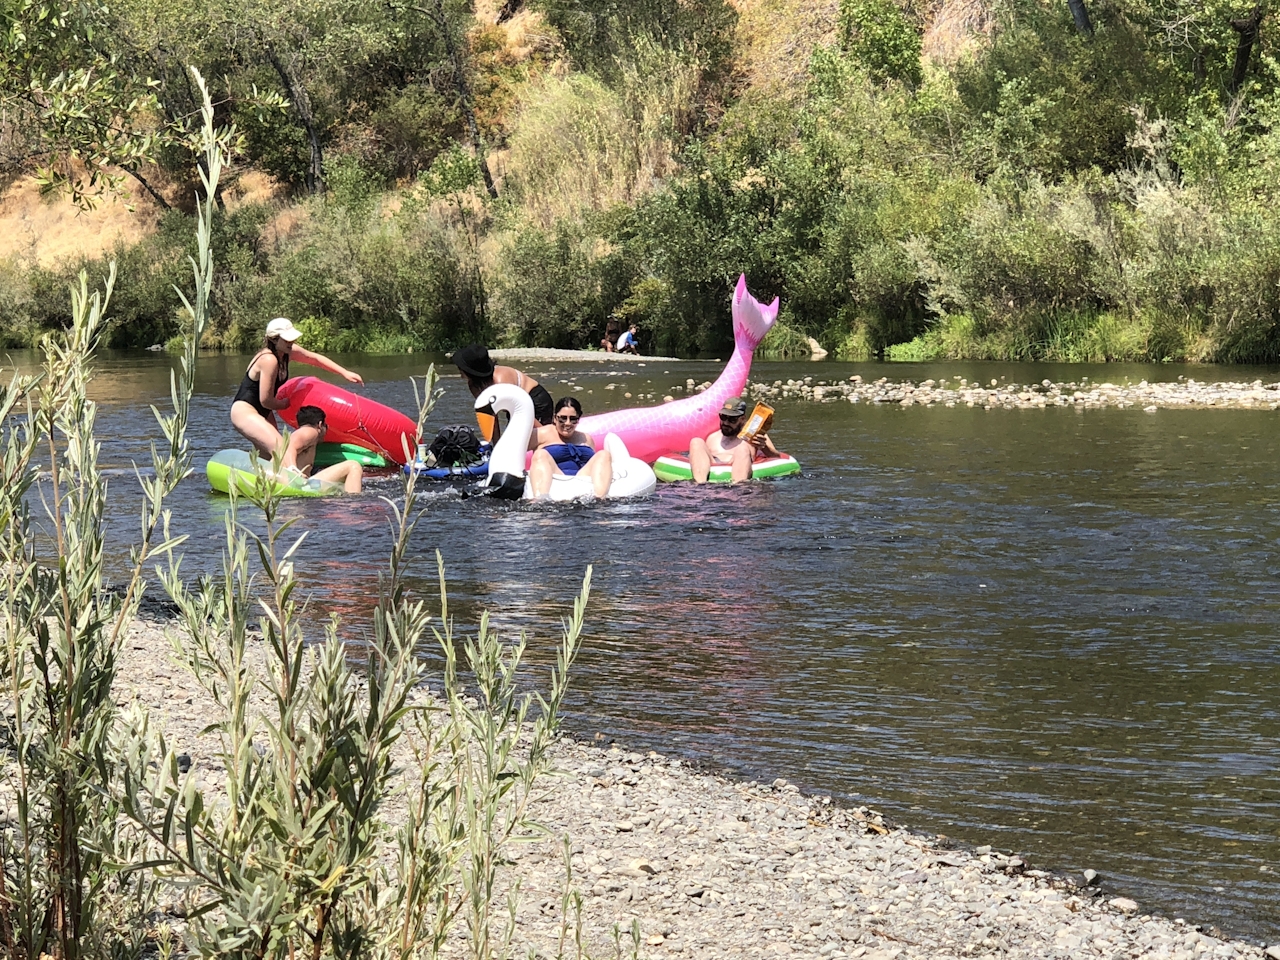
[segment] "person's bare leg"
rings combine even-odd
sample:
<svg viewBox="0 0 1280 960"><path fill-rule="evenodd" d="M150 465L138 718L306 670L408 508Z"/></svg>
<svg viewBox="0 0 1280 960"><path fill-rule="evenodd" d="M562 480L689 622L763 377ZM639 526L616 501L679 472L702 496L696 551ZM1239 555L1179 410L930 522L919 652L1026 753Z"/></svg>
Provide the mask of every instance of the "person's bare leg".
<svg viewBox="0 0 1280 960"><path fill-rule="evenodd" d="M353 461L344 461L327 467L313 474L314 478L330 482L343 482L346 493L360 493L362 489L363 469L361 465Z"/></svg>
<svg viewBox="0 0 1280 960"><path fill-rule="evenodd" d="M694 482L699 483L707 482L711 465L711 456L705 440L699 436L690 440L689 455L692 474Z"/></svg>
<svg viewBox="0 0 1280 960"><path fill-rule="evenodd" d="M534 452L529 471L529 480L531 492L534 498L546 496L549 492L553 476L557 469L554 459L544 450L538 450Z"/></svg>
<svg viewBox="0 0 1280 960"><path fill-rule="evenodd" d="M732 482L736 483L750 479L752 472L753 447L748 443L741 443L732 449L731 474Z"/></svg>
<svg viewBox="0 0 1280 960"><path fill-rule="evenodd" d="M250 441L262 456L269 459L274 457L276 453L283 445L283 438L275 425L263 417L250 405L243 401L236 401L232 406L230 417L233 427L243 436Z"/></svg>
<svg viewBox="0 0 1280 960"><path fill-rule="evenodd" d="M606 498L612 481L612 456L609 451L605 450L595 453L582 470L591 478L594 493L597 498Z"/></svg>

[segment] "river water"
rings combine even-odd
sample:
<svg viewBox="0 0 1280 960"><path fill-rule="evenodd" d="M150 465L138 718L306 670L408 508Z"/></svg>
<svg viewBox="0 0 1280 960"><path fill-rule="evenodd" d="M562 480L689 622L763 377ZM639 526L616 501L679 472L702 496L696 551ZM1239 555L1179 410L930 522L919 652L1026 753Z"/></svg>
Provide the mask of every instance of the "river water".
<svg viewBox="0 0 1280 960"><path fill-rule="evenodd" d="M528 630L534 667L550 664L555 638L588 563L594 565L594 591L567 719L572 733L691 757L745 778L786 778L843 802L872 804L912 827L1023 854L1036 867L1101 872L1106 890L1135 897L1149 909L1268 941L1280 940L1280 646L1280 438L1273 413L1253 411L995 410L780 402L773 439L806 467L802 478L732 487L663 486L650 501L558 506L508 504L460 497L432 486L419 536L423 595L434 596L434 551L444 555L457 622L469 626L483 607L508 635ZM387 504L371 494L351 500L292 501L285 509L309 535L298 564L313 591L313 614L339 613L349 638L362 639L389 541ZM755 378L878 376L972 380L1277 379L1280 369L962 364L756 363ZM170 361L161 355L104 356L96 383L105 464L148 463L147 445L156 433L146 405L166 402ZM576 385L588 412L624 405L623 392L664 394L687 378L714 379L720 363L650 364L531 364L525 367L559 397ZM226 416L247 357L203 358L192 435L197 461L238 441ZM171 501L187 543L185 573L217 568L226 500L209 493L201 471ZM366 377L368 395L409 412L424 357L345 359ZM110 536L123 547L137 531L137 485L123 468L113 482ZM431 425L471 421L469 394L453 375ZM395 496L395 483L373 481L369 492Z"/></svg>

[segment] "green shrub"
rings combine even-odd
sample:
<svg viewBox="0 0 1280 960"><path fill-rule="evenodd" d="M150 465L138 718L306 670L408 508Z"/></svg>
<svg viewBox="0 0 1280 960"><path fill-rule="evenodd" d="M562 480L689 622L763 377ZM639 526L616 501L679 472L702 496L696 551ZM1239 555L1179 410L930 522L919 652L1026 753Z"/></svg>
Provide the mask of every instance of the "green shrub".
<svg viewBox="0 0 1280 960"><path fill-rule="evenodd" d="M923 78L921 62L922 39L919 31L893 0L840 0L839 29L842 46L865 65L871 76L879 82L896 79L913 87L920 85Z"/></svg>
<svg viewBox="0 0 1280 960"><path fill-rule="evenodd" d="M940 334L933 329L907 342L894 344L887 347L884 352L885 359L898 362L925 362L947 358Z"/></svg>
<svg viewBox="0 0 1280 960"><path fill-rule="evenodd" d="M756 351L756 356L774 359L789 359L808 358L813 354L808 336L792 327L785 319L780 317Z"/></svg>

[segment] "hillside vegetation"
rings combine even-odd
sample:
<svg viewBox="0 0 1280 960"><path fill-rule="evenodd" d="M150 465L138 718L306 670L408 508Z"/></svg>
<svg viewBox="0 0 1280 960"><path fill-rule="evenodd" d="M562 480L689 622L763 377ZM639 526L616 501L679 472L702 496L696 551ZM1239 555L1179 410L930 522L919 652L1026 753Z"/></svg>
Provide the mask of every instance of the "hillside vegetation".
<svg viewBox="0 0 1280 960"><path fill-rule="evenodd" d="M237 174L218 201L216 286L207 346L249 347L272 315L292 316L320 350L444 349L466 341L568 347L595 345L609 318L638 323L646 349L678 354L720 349L730 337L727 297L740 271L760 297L782 296L779 349L813 335L841 357L1280 361L1279 88L1266 8L1215 0L1192 6L1167 0L523 0L392 0L377 6L342 0L86 0L72 7L15 0L0 51L0 161L17 191L32 174L49 194L104 206L123 192L154 225L51 256L33 241L0 248L0 336L16 346L67 320L69 277L119 263L111 343L128 347L167 341L181 332L168 290L184 274L193 192L189 127L195 110L187 64L217 79L218 118L238 132Z"/></svg>

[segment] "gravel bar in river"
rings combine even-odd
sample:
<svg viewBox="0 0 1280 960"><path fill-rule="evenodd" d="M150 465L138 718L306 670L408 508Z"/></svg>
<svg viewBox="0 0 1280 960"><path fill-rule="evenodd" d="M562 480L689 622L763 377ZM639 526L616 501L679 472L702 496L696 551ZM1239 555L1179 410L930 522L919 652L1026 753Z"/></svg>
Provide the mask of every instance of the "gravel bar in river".
<svg viewBox="0 0 1280 960"><path fill-rule="evenodd" d="M1280 405L1280 382L1202 382L1191 379L1163 382L1128 384L1077 382L1056 383L1046 379L1037 384L1023 385L992 380L985 384L959 378L955 380L894 381L884 377L870 382L856 374L843 381L814 378L751 382L748 393L755 399L786 398L823 402L839 401L951 407L959 406L1012 409L1056 407L1096 408L1107 407L1139 407L1150 413L1162 408L1188 408L1277 409ZM687 380L682 390L693 391L700 388Z"/></svg>
<svg viewBox="0 0 1280 960"><path fill-rule="evenodd" d="M560 935L564 837L571 843L574 884L583 896L583 930L591 957L614 956L611 928L640 926L639 956L693 958L786 957L894 960L975 957L1030 958L1279 958L1280 949L1219 938L1187 921L1153 916L1119 890L1100 888L1031 868L1018 857L985 847L955 850L945 838L922 835L892 824L868 808L843 809L779 780L766 784L736 782L691 768L678 759L565 740L554 749L557 772L542 782L547 794L531 811L550 831L548 839L510 846L503 882L521 881L514 955L555 956ZM173 660L163 624L139 621L127 637L114 693L121 704L140 698L179 752L188 752L195 775L210 788L223 784L214 738L200 731L218 715L214 705ZM249 649L260 664L260 640Z"/></svg>

